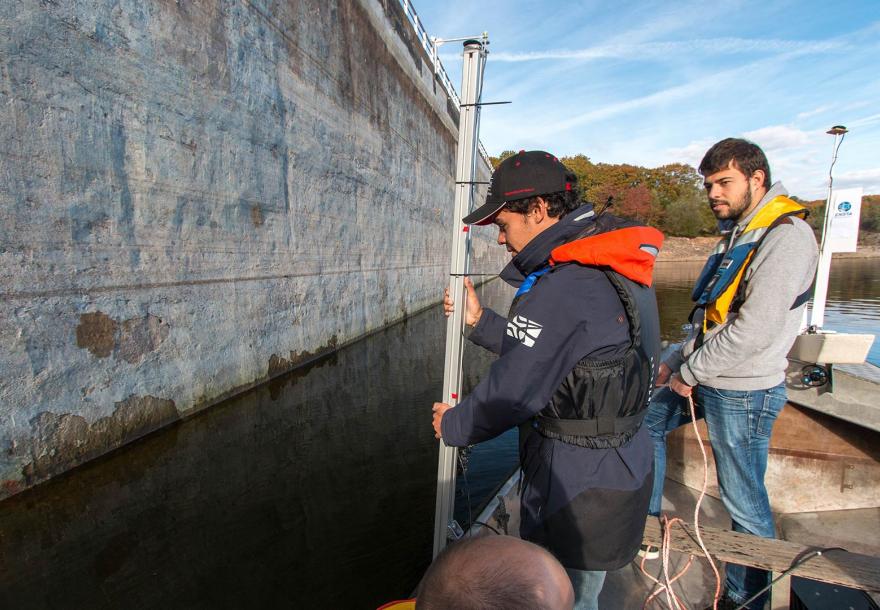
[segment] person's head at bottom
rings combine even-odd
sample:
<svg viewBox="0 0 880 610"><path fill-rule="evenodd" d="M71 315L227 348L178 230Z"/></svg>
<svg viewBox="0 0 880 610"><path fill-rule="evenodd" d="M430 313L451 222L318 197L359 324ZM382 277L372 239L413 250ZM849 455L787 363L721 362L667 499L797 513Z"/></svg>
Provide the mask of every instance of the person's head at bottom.
<svg viewBox="0 0 880 610"><path fill-rule="evenodd" d="M452 544L434 561L425 574L417 591L416 610L571 610L574 602L574 594L571 583L562 565L546 550L532 543L508 536L491 535L464 539Z"/></svg>

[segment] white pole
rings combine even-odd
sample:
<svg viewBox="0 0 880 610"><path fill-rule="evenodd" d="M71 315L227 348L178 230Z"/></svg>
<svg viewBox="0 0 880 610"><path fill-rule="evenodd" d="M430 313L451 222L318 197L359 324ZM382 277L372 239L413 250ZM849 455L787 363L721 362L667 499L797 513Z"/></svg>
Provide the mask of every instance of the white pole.
<svg viewBox="0 0 880 610"><path fill-rule="evenodd" d="M846 132L845 128L834 127L827 133L835 135L832 152L831 168L829 172L829 180L828 193L826 201L825 212L814 293L810 325L820 330L824 323L824 317L830 273L832 254L830 245L827 239L833 214L831 209L831 204L833 185L833 167L837 159L838 141Z"/></svg>
<svg viewBox="0 0 880 610"><path fill-rule="evenodd" d="M448 289L456 305L453 313L447 320L444 379L443 384L443 401L453 406L459 402L462 376L462 339L464 328L465 296L464 277L468 270L468 254L470 242L468 226L461 223L461 219L470 211L474 192L475 168L478 138L479 110L478 103L481 91L486 39L483 44L472 39L464 43L462 83L462 103L460 110L455 180L455 201L452 226L452 251ZM451 524L454 507L457 449L447 446L441 439L438 469L433 556L436 557L446 546L448 529Z"/></svg>

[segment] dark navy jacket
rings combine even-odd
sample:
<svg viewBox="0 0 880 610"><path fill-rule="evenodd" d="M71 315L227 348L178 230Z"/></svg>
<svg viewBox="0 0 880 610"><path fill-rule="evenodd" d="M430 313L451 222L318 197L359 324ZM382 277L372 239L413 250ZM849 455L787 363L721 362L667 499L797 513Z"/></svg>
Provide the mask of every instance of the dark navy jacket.
<svg viewBox="0 0 880 610"><path fill-rule="evenodd" d="M509 320L486 308L469 339L501 355L471 394L442 417L442 437L451 446L465 446L493 438L512 427L526 424L547 405L557 388L579 361L586 357L605 359L621 355L630 344L629 329L622 301L603 270L583 264L566 264L539 278L528 292L515 301ZM627 443L615 449L586 448L547 438L534 431L521 439L521 463L523 472L520 536L549 548L567 568L594 570L617 569L632 560L641 542L652 484L653 448L646 430L642 428ZM527 275L546 265L554 248L574 240L596 221L590 206L582 206L534 238L505 268L500 277L517 287Z"/></svg>

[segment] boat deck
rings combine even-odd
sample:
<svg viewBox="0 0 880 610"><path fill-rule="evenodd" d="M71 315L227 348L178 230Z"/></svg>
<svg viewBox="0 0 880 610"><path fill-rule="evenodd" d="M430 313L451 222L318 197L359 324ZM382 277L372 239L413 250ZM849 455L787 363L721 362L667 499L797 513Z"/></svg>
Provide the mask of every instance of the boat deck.
<svg viewBox="0 0 880 610"><path fill-rule="evenodd" d="M832 383L819 388L805 388L797 381L803 364L793 362L787 373L787 385L789 401L825 414L875 431L880 433L880 404L877 399L880 394L880 367L870 363L854 364L838 364L832 366Z"/></svg>
<svg viewBox="0 0 880 610"><path fill-rule="evenodd" d="M839 546L853 552L880 557L880 508L863 509L814 513L781 514L777 516L777 529L779 538L797 543L819 547ZM641 570L641 557L637 559L623 568L608 573L600 599L600 608L641 608L656 586ZM706 560L695 558L687 572L674 586L675 592L687 608L703 608L710 605L715 588L715 577ZM665 487L663 512L692 523L694 508L699 495L698 491L668 479ZM720 500L707 495L703 501L700 519L701 525L717 528L729 528L729 517ZM499 492L509 517L508 532L512 535L517 535L519 523L519 504L517 494L518 472ZM775 585L773 591L773 610L789 608L789 579L785 578ZM687 564L688 554L671 552L670 573L675 573ZM476 519L498 528L498 521L493 515L497 505L495 501ZM662 562L658 559L644 562L645 570L656 579L662 575ZM472 531L475 535L491 533L485 528L476 525ZM665 601L659 599L652 607L665 607ZM873 594L874 600L880 604L880 595Z"/></svg>
<svg viewBox="0 0 880 610"><path fill-rule="evenodd" d="M803 363L793 362L788 372L789 405L784 409L773 431L767 480L776 516L778 539L813 548L840 547L865 558L850 557L872 567L880 556L880 508L877 473L880 462L876 441L880 426L880 369L873 364L833 366L832 383L820 388L805 388L799 382ZM663 512L691 524L699 492L693 488L704 480L696 445L689 426L673 432L668 439L667 475L680 479L667 478L664 494ZM641 557L632 563L609 574L599 600L602 608L641 608L656 586L641 569ZM711 604L716 582L706 559L695 559L686 573L674 586L677 595L687 608L703 608ZM718 493L710 450L709 494L703 500L699 525L720 530L729 530L731 522ZM509 516L508 533L517 536L519 526L518 471L498 493ZM773 609L789 608L790 582L787 577L773 587ZM671 552L670 574L676 573L688 562L688 553ZM494 514L500 502L496 499L477 520L499 527ZM656 579L663 573L661 560L644 561L645 570ZM860 579L853 572L840 582L857 582L864 586L875 587L876 579ZM751 550L749 557L767 559L769 551ZM788 559L779 560L766 566L789 565ZM654 607L666 607L665 600L658 599ZM880 592L869 593L880 605ZM489 530L475 526L474 533L485 533ZM726 555L713 547L713 555ZM727 553L727 558L744 555ZM840 567L848 566L842 558Z"/></svg>

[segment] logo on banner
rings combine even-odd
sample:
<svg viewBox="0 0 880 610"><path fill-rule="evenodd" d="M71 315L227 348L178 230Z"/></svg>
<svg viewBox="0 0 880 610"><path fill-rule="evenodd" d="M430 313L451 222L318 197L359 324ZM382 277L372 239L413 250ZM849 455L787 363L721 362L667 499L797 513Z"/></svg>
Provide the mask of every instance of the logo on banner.
<svg viewBox="0 0 880 610"><path fill-rule="evenodd" d="M542 330L542 325L532 321L522 316L518 315L508 322L506 334L518 340L528 347L532 347Z"/></svg>
<svg viewBox="0 0 880 610"><path fill-rule="evenodd" d="M829 212L833 211L823 241L827 245L829 252L855 252L857 248L857 241L860 215L862 204L862 188L848 188L834 192L828 204Z"/></svg>

